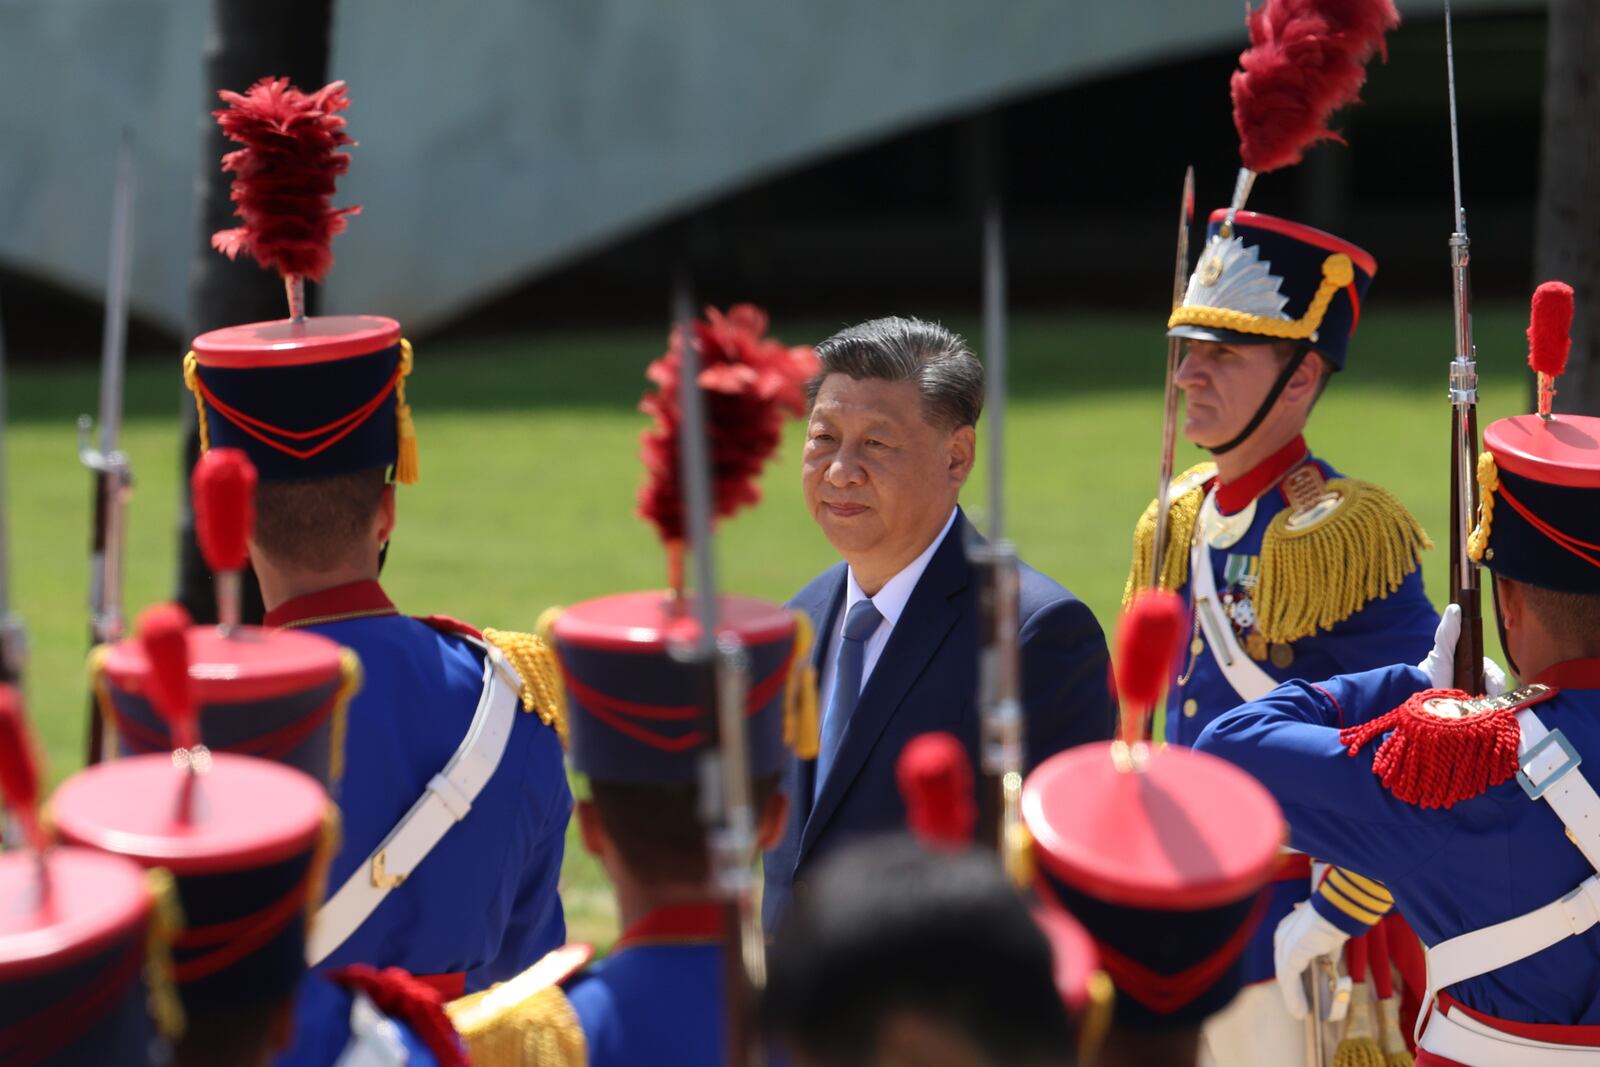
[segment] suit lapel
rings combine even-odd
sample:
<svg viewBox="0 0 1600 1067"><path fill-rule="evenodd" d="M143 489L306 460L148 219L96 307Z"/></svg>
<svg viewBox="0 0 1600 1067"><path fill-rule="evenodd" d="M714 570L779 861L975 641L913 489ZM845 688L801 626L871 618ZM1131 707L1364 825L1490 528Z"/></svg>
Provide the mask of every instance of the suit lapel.
<svg viewBox="0 0 1600 1067"><path fill-rule="evenodd" d="M854 713L843 734L837 754L804 827L798 860L805 856L835 811L910 689L928 666L961 613L955 597L968 586L971 572L964 547L971 527L960 513L917 584L863 690ZM843 591L842 583L829 617L830 623L836 618Z"/></svg>

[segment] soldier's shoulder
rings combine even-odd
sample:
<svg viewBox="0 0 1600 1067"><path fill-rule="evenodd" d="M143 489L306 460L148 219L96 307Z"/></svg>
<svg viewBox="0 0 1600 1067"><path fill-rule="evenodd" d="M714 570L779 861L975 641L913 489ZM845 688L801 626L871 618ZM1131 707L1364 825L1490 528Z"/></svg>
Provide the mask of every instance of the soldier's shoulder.
<svg viewBox="0 0 1600 1067"><path fill-rule="evenodd" d="M592 946L572 943L552 951L516 977L487 990L462 997L446 1005L446 1012L475 1062L492 1063L515 1062L526 1067L587 1067L588 1053L584 1030L565 988L593 956ZM521 1058L507 1058L508 1050L516 1050Z"/></svg>

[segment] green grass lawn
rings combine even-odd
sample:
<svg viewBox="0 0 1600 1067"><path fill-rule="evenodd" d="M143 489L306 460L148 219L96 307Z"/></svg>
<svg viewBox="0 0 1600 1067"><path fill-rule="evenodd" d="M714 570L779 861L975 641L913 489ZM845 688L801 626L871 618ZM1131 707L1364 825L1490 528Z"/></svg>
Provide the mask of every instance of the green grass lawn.
<svg viewBox="0 0 1600 1067"><path fill-rule="evenodd" d="M400 493L400 517L384 580L403 611L452 614L480 625L527 629L545 607L607 592L661 585L664 558L648 527L631 515L641 472L635 453L643 417L635 411L645 364L662 350L665 330L547 335L421 346L408 396L416 410L423 479ZM1023 317L1011 325L1012 374L1007 432L1008 526L1025 560L1074 589L1109 627L1117 610L1128 561L1131 525L1156 488L1163 342L1158 325L1124 316ZM14 605L25 621L32 646L25 686L54 781L83 761L89 478L76 461L74 418L96 407L97 371L28 367L13 376L6 443ZM1309 438L1314 449L1347 473L1383 483L1409 505L1443 546L1447 500L1445 367L1451 345L1449 308L1443 304L1364 316L1350 369L1335 382L1316 411ZM187 404L175 354L135 361L129 374L125 443L138 481L130 515L126 594L129 613L173 591L181 404ZM716 549L723 588L783 600L833 559L801 505L798 472L801 428L794 424L765 482L766 500L722 527ZM1483 394L1480 422L1527 409L1523 308L1483 307L1476 316ZM571 836L564 889L574 937L606 943L616 929L603 880ZM1425 560L1428 590L1437 604L1446 594L1444 547ZM823 336L827 324L776 323L779 335L794 343ZM965 498L980 526L985 496L982 456ZM1178 469L1202 457L1182 445ZM977 323L958 319L950 324L974 337Z"/></svg>

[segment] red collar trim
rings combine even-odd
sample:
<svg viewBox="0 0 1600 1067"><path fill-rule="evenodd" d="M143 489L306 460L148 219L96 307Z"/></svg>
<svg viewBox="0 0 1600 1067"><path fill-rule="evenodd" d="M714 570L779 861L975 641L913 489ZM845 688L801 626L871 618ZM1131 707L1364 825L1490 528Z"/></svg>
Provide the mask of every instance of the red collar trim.
<svg viewBox="0 0 1600 1067"><path fill-rule="evenodd" d="M1242 510L1280 480L1309 456L1309 451L1303 436L1296 436L1292 441L1231 483L1219 483L1216 490L1215 501L1218 510L1224 514L1234 514Z"/></svg>
<svg viewBox="0 0 1600 1067"><path fill-rule="evenodd" d="M265 626L273 628L296 628L356 618L395 615L399 613L376 580L363 580L342 585L294 598L266 613L263 621Z"/></svg>
<svg viewBox="0 0 1600 1067"><path fill-rule="evenodd" d="M1600 659L1577 659L1551 665L1537 675L1533 682L1549 685L1559 689L1600 689Z"/></svg>
<svg viewBox="0 0 1600 1067"><path fill-rule="evenodd" d="M724 909L719 903L704 903L664 906L653 910L623 931L613 950L652 944L704 944L721 942L723 936Z"/></svg>

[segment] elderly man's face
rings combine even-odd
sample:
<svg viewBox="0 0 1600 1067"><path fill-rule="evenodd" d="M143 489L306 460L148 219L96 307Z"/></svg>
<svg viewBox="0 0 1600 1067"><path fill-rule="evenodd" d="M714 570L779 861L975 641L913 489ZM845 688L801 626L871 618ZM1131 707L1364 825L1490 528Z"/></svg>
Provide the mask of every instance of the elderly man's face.
<svg viewBox="0 0 1600 1067"><path fill-rule="evenodd" d="M850 563L869 594L915 558L941 530L971 469L976 442L973 426L945 430L926 421L917 383L855 378L835 373L824 378L810 414L803 466L803 486L809 510L835 549Z"/></svg>

